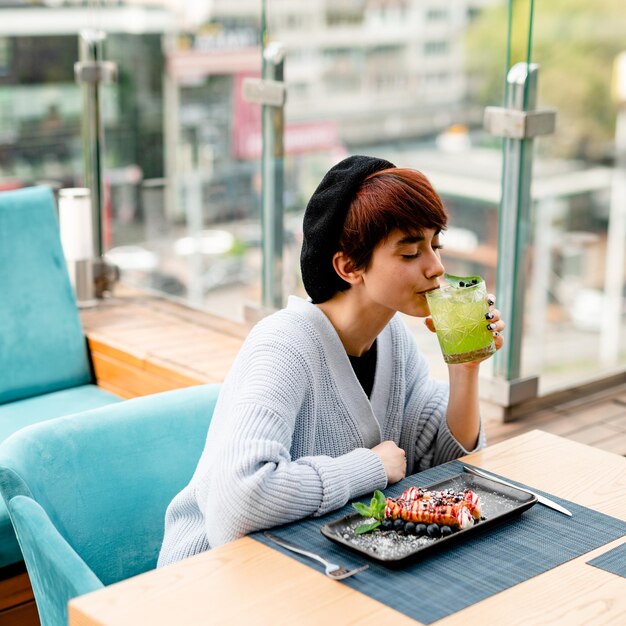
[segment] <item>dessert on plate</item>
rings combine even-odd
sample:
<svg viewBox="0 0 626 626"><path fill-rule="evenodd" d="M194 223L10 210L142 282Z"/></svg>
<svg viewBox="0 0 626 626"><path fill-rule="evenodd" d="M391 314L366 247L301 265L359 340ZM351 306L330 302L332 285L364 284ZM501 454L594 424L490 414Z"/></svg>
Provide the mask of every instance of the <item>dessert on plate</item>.
<svg viewBox="0 0 626 626"><path fill-rule="evenodd" d="M453 530L458 530L470 527L481 517L480 500L477 494L469 489L462 491L456 491L449 489L438 491L431 491L416 487L410 487L397 498L386 498L386 502L383 523L383 529L391 522L395 530L399 528L393 524L397 519L415 524L436 524L441 527L446 526Z"/></svg>
<svg viewBox="0 0 626 626"><path fill-rule="evenodd" d="M380 490L375 491L369 506L358 502L351 505L363 517L370 520L354 528L355 535L361 535L376 530L400 532L405 535L426 535L432 538L450 535L454 532L471 527L481 519L481 502L477 493L468 488L461 490L449 489L432 490L416 487L409 487L397 498L386 497Z"/></svg>

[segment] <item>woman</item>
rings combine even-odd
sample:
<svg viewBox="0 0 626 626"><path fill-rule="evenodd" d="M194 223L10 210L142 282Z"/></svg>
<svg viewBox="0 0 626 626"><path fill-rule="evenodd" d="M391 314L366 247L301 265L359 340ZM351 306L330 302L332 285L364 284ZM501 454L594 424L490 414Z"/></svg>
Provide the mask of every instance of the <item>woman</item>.
<svg viewBox="0 0 626 626"><path fill-rule="evenodd" d="M409 474L458 457L484 445L478 402L478 362L449 365L449 385L429 379L427 365L397 312L419 317L429 316L425 292L437 288L444 271L439 254L439 236L448 220L440 198L422 174L373 157L351 156L330 169L311 198L304 215L301 263L303 282L311 301L290 297L287 307L260 322L250 333L224 383L201 458L192 480L174 499L168 509L159 567L259 530L311 515L322 515L376 489L382 489ZM496 347L501 348L503 323L495 309L484 322L494 331Z"/></svg>

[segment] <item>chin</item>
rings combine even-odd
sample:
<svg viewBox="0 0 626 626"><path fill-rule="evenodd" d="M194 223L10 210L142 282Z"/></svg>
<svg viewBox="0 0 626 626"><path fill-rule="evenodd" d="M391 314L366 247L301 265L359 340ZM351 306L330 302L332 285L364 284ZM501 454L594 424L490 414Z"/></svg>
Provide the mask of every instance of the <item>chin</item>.
<svg viewBox="0 0 626 626"><path fill-rule="evenodd" d="M414 317L423 318L430 316L430 312L429 307L425 304L417 304L413 303L412 305L399 309L401 313Z"/></svg>

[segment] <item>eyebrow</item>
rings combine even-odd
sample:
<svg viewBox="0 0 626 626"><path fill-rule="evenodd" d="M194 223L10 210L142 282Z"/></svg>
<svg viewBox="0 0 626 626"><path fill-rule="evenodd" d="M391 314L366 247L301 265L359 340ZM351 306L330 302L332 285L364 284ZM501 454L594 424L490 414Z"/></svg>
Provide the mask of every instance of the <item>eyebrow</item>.
<svg viewBox="0 0 626 626"><path fill-rule="evenodd" d="M404 245L409 244L416 243L424 240L423 235L406 235L396 242L395 247L400 247Z"/></svg>
<svg viewBox="0 0 626 626"><path fill-rule="evenodd" d="M400 239L396 242L395 247L400 247L404 245L421 242L425 239L422 233L412 234L406 235ZM434 237L440 236L441 231L436 231Z"/></svg>

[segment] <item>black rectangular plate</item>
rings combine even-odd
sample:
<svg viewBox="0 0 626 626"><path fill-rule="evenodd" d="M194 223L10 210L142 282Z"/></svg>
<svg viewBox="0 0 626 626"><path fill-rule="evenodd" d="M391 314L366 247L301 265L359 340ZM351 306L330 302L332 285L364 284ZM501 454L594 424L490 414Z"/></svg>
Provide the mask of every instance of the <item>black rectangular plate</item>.
<svg viewBox="0 0 626 626"><path fill-rule="evenodd" d="M470 489L480 495L482 507L481 512L485 519L468 528L458 531L446 537L417 541L411 538L400 556L379 554L372 549L377 546L364 546L351 540L354 534L351 528L357 520L365 520L356 512L321 526L320 531L325 537L380 562L391 565L404 563L429 553L434 550L445 548L458 541L470 539L478 533L512 518L533 506L537 501L537 497L526 491L498 483L489 479L466 473L461 473L446 479L424 486L423 489L436 490L451 488L458 491ZM380 531L374 531L367 542L374 544L377 540L375 536ZM409 543L419 543L420 545L409 545ZM391 534L395 531L383 531Z"/></svg>

